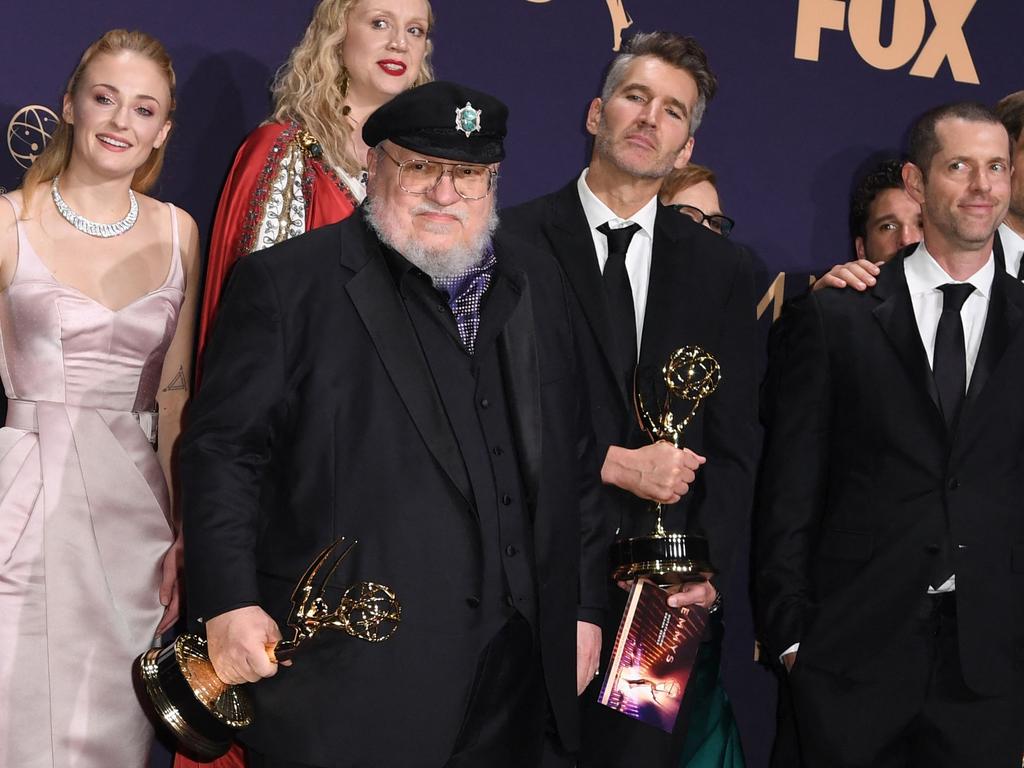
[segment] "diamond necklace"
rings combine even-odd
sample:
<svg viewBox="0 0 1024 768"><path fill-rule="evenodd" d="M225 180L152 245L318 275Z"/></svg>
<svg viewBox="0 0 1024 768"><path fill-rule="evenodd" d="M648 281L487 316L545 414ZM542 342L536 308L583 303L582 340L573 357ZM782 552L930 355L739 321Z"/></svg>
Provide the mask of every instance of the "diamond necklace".
<svg viewBox="0 0 1024 768"><path fill-rule="evenodd" d="M56 207L63 218L76 229L88 235L95 237L108 238L118 236L125 233L131 229L137 221L139 209L136 197L133 191L129 188L130 209L127 215L119 221L107 224L94 222L77 213L69 207L60 194L58 188L59 175L54 177L51 187L51 194Z"/></svg>

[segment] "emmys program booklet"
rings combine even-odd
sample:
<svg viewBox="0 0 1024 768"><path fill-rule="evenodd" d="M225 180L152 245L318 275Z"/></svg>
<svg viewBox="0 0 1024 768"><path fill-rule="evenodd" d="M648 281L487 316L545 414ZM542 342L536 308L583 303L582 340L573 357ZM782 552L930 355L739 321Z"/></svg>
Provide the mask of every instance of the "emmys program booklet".
<svg viewBox="0 0 1024 768"><path fill-rule="evenodd" d="M672 731L704 632L708 617L707 610L701 606L674 608L668 606L666 592L648 581L636 581L631 589L598 700L602 704L625 715L668 732Z"/></svg>

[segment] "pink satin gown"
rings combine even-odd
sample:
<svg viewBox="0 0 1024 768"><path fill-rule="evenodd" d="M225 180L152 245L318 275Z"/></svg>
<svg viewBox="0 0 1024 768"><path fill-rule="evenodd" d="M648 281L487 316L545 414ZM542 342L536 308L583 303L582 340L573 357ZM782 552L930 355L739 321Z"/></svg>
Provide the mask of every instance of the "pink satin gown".
<svg viewBox="0 0 1024 768"><path fill-rule="evenodd" d="M132 690L132 659L151 645L162 611L158 598L160 560L172 541L167 488L151 440L161 368L185 294L174 207L168 206L174 236L170 267L163 285L115 311L57 280L37 256L18 223L18 265L10 286L0 294L0 373L9 402L6 426L0 429L0 768L141 768L147 764L152 732Z"/></svg>

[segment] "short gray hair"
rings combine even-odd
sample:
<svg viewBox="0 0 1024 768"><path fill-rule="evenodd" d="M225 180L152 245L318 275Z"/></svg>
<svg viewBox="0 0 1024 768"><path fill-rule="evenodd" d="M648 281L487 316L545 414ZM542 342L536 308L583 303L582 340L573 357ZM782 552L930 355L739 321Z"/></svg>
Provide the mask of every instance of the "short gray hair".
<svg viewBox="0 0 1024 768"><path fill-rule="evenodd" d="M697 85L698 97L690 118L690 136L694 135L702 120L707 104L714 96L718 87L717 78L709 68L706 53L694 38L669 32L656 31L636 34L625 44L610 66L603 85L601 96L602 102L607 102L621 85L628 69L635 59L642 56L652 56L669 65L685 71L693 77Z"/></svg>

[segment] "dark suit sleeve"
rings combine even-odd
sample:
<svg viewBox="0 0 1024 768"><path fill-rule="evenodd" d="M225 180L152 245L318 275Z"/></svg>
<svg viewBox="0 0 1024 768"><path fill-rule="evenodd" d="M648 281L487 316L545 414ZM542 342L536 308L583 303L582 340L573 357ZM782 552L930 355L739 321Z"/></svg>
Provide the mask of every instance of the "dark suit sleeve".
<svg viewBox="0 0 1024 768"><path fill-rule="evenodd" d="M830 371L823 324L817 297L812 294L789 304L773 331L763 395L762 417L766 430L765 451L761 467L755 516L754 553L754 587L759 633L773 659L802 638L804 620L811 596L810 581L811 554L817 539L826 488L831 404Z"/></svg>
<svg viewBox="0 0 1024 768"><path fill-rule="evenodd" d="M712 581L720 592L727 590L737 539L749 524L761 432L757 420L757 372L755 299L751 269L746 258L737 261L726 303L721 309L721 331L717 339L708 343L707 350L720 361L722 376L718 389L705 403L702 450L708 461L698 472L697 497L688 512L687 529L708 537L712 563L720 574Z"/></svg>
<svg viewBox="0 0 1024 768"><path fill-rule="evenodd" d="M593 436L593 429L585 387L579 390L577 419L580 510L580 571L578 620L601 626L604 621L608 600L609 553L614 534L613 516L608 506L608 495L602 491L600 477L603 454L599 454Z"/></svg>
<svg viewBox="0 0 1024 768"><path fill-rule="evenodd" d="M190 616L208 619L225 611L259 602L255 555L262 481L270 453L275 412L281 407L285 370L279 306L272 280L258 256L241 260L234 269L206 351L203 382L193 402L180 453L186 573Z"/></svg>
<svg viewBox="0 0 1024 768"><path fill-rule="evenodd" d="M608 600L609 552L614 535L613 515L608 505L608 498L601 485L601 467L608 447L598 445L595 440L587 387L576 387L577 397L576 429L577 439L578 493L580 500L580 568L577 619L601 626L605 618ZM559 267L569 326L572 330L574 357L572 381L579 382L583 380L578 331L579 322L583 322L575 295L567 283L567 279Z"/></svg>

